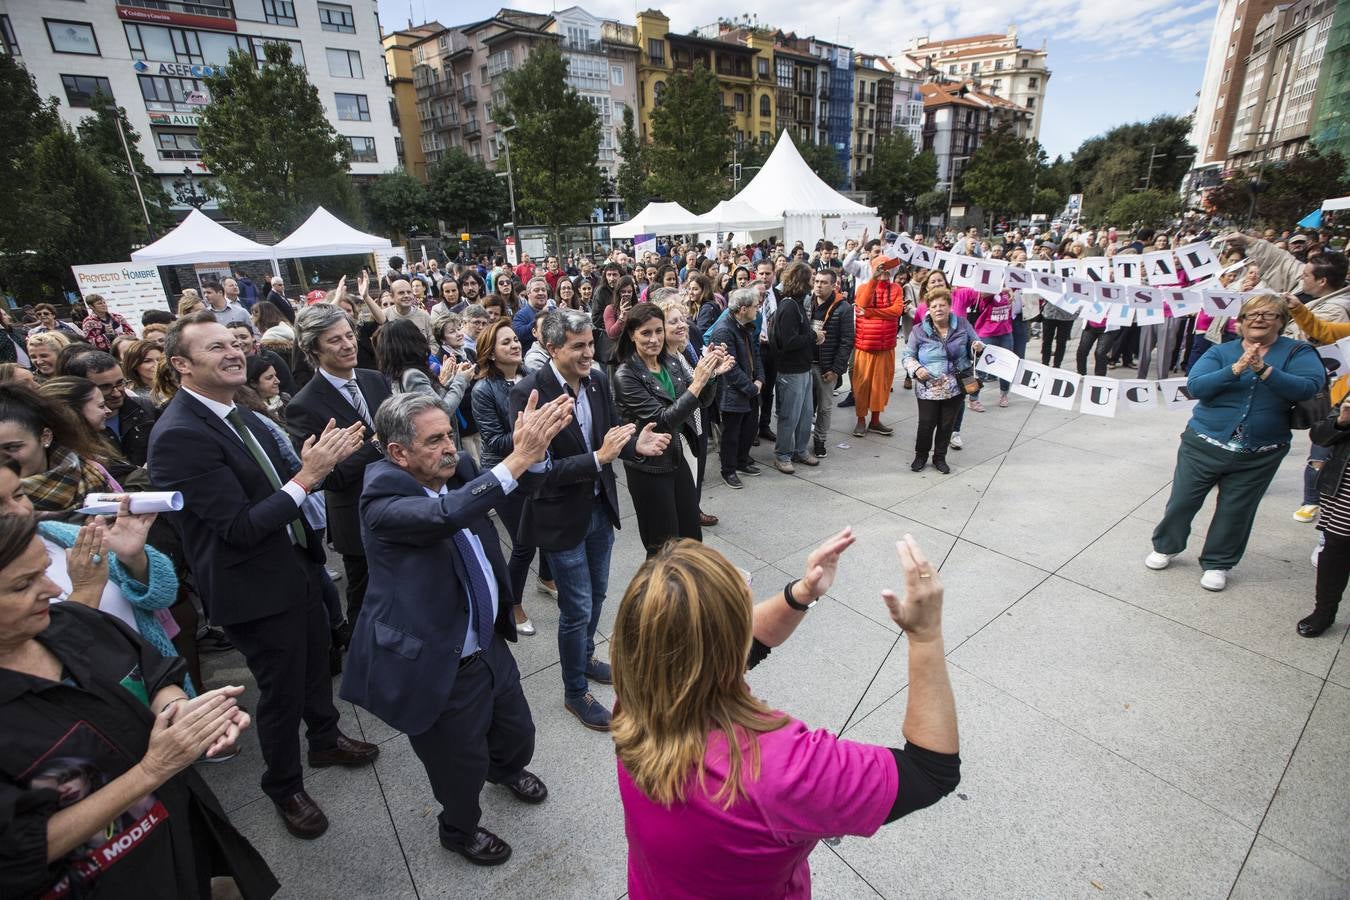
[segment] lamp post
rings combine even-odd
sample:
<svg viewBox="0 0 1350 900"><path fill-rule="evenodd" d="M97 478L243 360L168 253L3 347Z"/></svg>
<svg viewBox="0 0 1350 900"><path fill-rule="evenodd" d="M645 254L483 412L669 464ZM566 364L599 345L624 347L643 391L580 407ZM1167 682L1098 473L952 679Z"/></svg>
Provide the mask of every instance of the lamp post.
<svg viewBox="0 0 1350 900"><path fill-rule="evenodd" d="M156 238L142 190L138 173L132 159L124 128L125 121L120 107L114 106L114 112L115 124L128 166L129 173L132 179L143 214L148 240L152 243Z"/></svg>
<svg viewBox="0 0 1350 900"><path fill-rule="evenodd" d="M1270 146L1269 137L1277 133L1277 129L1266 129L1264 130L1246 132L1248 137L1267 137L1266 141L1262 148L1255 181L1249 184L1250 201L1244 227L1250 227L1255 212L1257 193L1265 189L1262 180L1266 159Z"/></svg>
<svg viewBox="0 0 1350 900"><path fill-rule="evenodd" d="M949 163L949 199L948 204L944 218L944 229L950 227L951 208L954 201L954 189L956 178L956 163L971 160L971 156L952 157Z"/></svg>
<svg viewBox="0 0 1350 900"><path fill-rule="evenodd" d="M494 173L499 177L505 177L508 184L508 191L511 215L511 235L517 247L517 253L520 253L517 225L516 206L514 194L513 175L510 158L509 139L505 136L518 126L510 125L499 128L505 153L506 173Z"/></svg>

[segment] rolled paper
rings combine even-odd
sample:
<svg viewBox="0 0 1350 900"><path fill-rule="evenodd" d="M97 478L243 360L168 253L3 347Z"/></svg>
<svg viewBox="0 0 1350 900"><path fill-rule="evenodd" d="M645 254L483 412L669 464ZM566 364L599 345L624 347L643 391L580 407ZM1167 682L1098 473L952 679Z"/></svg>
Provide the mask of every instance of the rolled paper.
<svg viewBox="0 0 1350 900"><path fill-rule="evenodd" d="M135 515L180 511L185 507L181 492L173 491L169 492L87 493L84 504L77 512L87 515L115 515L118 511L120 501L125 497L130 499L130 512Z"/></svg>

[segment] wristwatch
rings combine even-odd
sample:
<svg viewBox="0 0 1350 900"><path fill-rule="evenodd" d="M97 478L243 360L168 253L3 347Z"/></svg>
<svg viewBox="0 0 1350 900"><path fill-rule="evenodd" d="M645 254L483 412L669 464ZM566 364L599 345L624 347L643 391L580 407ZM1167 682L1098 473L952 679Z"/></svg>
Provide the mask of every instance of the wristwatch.
<svg viewBox="0 0 1350 900"><path fill-rule="evenodd" d="M801 604L795 601L792 595L792 590L799 581L799 579L795 579L787 583L783 591L783 595L786 602L791 609L801 612L807 612L818 602L818 598L806 604Z"/></svg>

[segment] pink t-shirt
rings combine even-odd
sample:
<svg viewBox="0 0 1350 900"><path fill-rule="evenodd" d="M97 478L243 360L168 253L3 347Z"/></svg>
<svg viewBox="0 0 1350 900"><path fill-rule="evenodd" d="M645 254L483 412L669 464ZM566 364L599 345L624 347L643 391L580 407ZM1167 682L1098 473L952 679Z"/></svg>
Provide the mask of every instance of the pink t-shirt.
<svg viewBox="0 0 1350 900"><path fill-rule="evenodd" d="M978 313L973 324L976 332L982 338L1005 335L1012 333L1012 324L1013 310L1011 298L1007 291L1000 291L997 295L980 294L972 289L959 288L957 292L969 291L965 303L966 309L977 309Z"/></svg>
<svg viewBox="0 0 1350 900"><path fill-rule="evenodd" d="M883 824L896 799L898 778L894 756L888 748L843 740L824 730L813 730L795 719L778 730L757 736L762 760L758 779L742 777L745 795L727 810L714 797L724 782L728 766L725 735L715 731L708 740L705 781L701 788L692 774L686 800L667 809L642 794L619 761L618 776L629 848L628 881L631 900L665 900L762 897L807 898L811 895L808 857L820 838L849 834L869 837Z"/></svg>

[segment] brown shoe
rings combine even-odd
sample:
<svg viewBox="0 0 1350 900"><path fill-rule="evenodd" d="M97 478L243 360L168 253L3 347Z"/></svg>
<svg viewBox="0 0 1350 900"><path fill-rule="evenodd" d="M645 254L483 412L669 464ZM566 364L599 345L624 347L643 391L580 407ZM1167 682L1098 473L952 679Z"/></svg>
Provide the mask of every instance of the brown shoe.
<svg viewBox="0 0 1350 900"><path fill-rule="evenodd" d="M380 751L377 745L353 739L339 733L335 746L329 749L317 751L311 750L308 755L309 765L314 768L321 768L333 766L360 767L370 764L378 757Z"/></svg>
<svg viewBox="0 0 1350 900"><path fill-rule="evenodd" d="M318 805L305 791L301 790L281 801L274 801L274 805L281 816L287 830L296 837L307 840L313 840L325 833L329 825L327 817Z"/></svg>
<svg viewBox="0 0 1350 900"><path fill-rule="evenodd" d="M719 519L717 516L705 513L700 510L699 515L700 527L710 527L715 526L719 523Z"/></svg>

